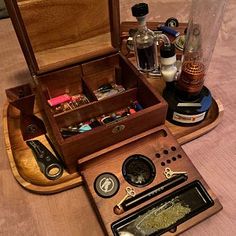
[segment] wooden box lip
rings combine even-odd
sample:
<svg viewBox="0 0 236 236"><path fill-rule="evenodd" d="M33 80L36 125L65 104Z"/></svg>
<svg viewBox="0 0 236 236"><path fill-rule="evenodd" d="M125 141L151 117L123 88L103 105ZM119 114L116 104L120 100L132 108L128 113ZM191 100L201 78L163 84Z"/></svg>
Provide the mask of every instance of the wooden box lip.
<svg viewBox="0 0 236 236"><path fill-rule="evenodd" d="M27 13L31 16L37 16L39 9L33 9L34 6L48 4L54 4L43 0L10 0L5 2L20 44L29 68L32 75L39 75L62 68L68 67L108 55L113 53L118 52L120 43L120 25L119 4L119 0L103 0L103 5L101 2L92 4L89 2L97 12L100 6L106 5L104 12L107 12L107 19L104 15L97 17L105 18L104 24L109 26L106 32L102 33L100 32L96 35L89 37L84 39L66 43L64 45L52 47L44 50L34 50L31 39L27 30L32 22L25 22L21 8L30 4L30 7L26 7L28 11ZM66 6L71 4L67 4L66 0L53 0L54 3L63 4ZM81 8L79 4L85 4L88 2L74 1L73 2L77 8ZM71 19L68 13L68 18L62 20L65 24L67 19ZM84 7L85 11L90 9L92 7ZM97 21L93 20L94 24L93 29ZM82 12L85 16L90 14ZM79 32L74 32L75 34L79 35ZM90 32L90 25L87 31ZM77 25L77 30L80 31L79 27ZM48 28L45 26L44 31Z"/></svg>

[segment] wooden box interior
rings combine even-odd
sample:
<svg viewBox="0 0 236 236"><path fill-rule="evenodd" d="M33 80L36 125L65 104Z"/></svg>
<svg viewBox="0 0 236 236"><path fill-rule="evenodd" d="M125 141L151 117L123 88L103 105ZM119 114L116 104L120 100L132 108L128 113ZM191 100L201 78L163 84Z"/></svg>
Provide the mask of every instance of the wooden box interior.
<svg viewBox="0 0 236 236"><path fill-rule="evenodd" d="M164 126L160 126L147 132L145 136L140 136L140 138L128 143L109 152L102 154L94 159L82 164L82 175L88 191L88 195L100 220L102 226L106 235L113 235L111 227L112 223L123 218L168 194L198 179L203 185L214 201L214 205L213 206L178 226L176 231L172 233L168 232L164 235L176 235L191 227L206 218L219 211L222 207L218 200L183 150L167 128ZM123 198L127 192L125 190L128 185L133 188L137 194L149 189L161 183L166 180L164 173L166 167L170 168L174 171L185 171L188 175L188 180L162 193L158 194L150 199L119 215L115 214L114 208ZM143 187L139 186L133 186L126 181L122 173L122 167L125 160L130 156L136 154L140 154L149 158L154 164L156 171L156 175L154 179L150 184ZM103 173L112 173L118 178L120 185L118 192L114 196L107 198L103 198L97 194L94 187L96 178Z"/></svg>
<svg viewBox="0 0 236 236"><path fill-rule="evenodd" d="M43 75L37 77L39 91L43 106L49 122L48 129L55 140L55 144L62 156L68 168L73 170L77 164L77 159L94 152L139 133L164 123L167 106L162 97L148 85L139 73L129 62L125 57L118 53L113 55L95 60L72 67ZM60 133L60 129L83 122L102 115L114 112L127 107L136 100L140 103L143 109L123 119L113 123L100 126L95 128L90 131L72 136L64 139ZM75 95L82 92L87 96L90 102L75 109L57 114L53 113L47 101L49 99L64 94ZM93 91L99 88L100 85L113 82L123 86L126 90L119 94L100 100L97 99ZM114 128L123 124L127 129L118 133L114 132ZM83 146L82 150L79 146Z"/></svg>
<svg viewBox="0 0 236 236"><path fill-rule="evenodd" d="M189 172L187 183L196 180L200 180L215 202L214 206L179 226L176 232L167 234L176 235L220 210L222 206L179 145L166 128L162 125L165 121L167 106L162 97L152 89L129 61L117 52L119 47L119 0L103 0L98 3L93 0L88 1L44 0L10 0L6 3L23 51L31 72L35 76L43 108L46 114L45 121L48 131L57 150L61 155L69 173L77 171L77 161L81 162L80 166L87 188L89 196L101 221L105 233L111 234L111 224L116 221L169 193L177 187L162 194L120 215L114 214L113 207L124 197L126 184L122 176L121 167L124 160L131 154L140 153L149 157L154 162L158 175L151 184L141 189L135 188L137 194L165 180L165 177L161 174L166 166L176 170ZM122 120L111 124L100 126L88 132L76 135L65 139L61 136L60 128L83 122L89 119L121 109L128 106L130 101L138 100L144 109ZM90 103L75 109L58 114L53 114L46 100L66 93L72 95L83 93L88 97ZM111 172L118 176L121 184L119 192L110 199L103 199L96 195L93 186L96 176L104 172ZM98 101L93 91L109 81L121 85L126 89L123 93ZM126 144L114 150L105 152L100 156L83 161L83 157L99 150L153 128L148 135L142 138ZM118 130L122 125L126 129L122 132L113 132ZM159 160L156 155L159 151L164 155ZM173 159L174 155L179 155L182 157ZM165 150L169 150L166 155Z"/></svg>

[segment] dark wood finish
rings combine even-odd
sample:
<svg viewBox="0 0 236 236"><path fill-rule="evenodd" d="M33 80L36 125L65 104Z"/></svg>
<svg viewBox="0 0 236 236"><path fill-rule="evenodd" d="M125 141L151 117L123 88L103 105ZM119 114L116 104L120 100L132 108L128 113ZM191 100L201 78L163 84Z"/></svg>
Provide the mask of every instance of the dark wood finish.
<svg viewBox="0 0 236 236"><path fill-rule="evenodd" d="M227 57L222 57L222 54L229 50L236 50L236 46L234 37L230 37L230 33L234 30L234 18L236 7L236 1L230 1L225 16L222 29L220 33L211 63L211 67L207 83L212 90L215 99L219 97L226 106L227 110L221 123L211 132L183 146L197 168L207 181L210 186L218 196L224 207L223 211L208 219L187 231L183 235L189 236L230 235L236 235L236 230L234 217L236 208L234 203L236 198L234 172L229 170L234 162L235 153L236 127L234 124L236 117L236 113L234 112L236 80L234 71L236 67L231 70L227 70L234 62L234 54L230 53ZM85 195L83 187L78 187L62 193L49 196L44 196L28 193L18 185L12 175L12 171L6 150L13 149L15 156L20 154L15 145L11 146L5 145L2 141L1 150L1 169L0 173L2 181L1 184L1 225L0 234L7 235L19 234L24 235L85 235L101 236L103 234L88 200ZM1 82L2 94L4 94L4 88L16 86L16 84L28 82L30 78L26 65L17 41L10 20L0 20L1 49L0 56L2 73L1 74ZM171 12L176 13L181 12L181 19L187 19L187 13L186 4L181 5L181 11L179 8L179 1L161 1L161 7L156 1L152 1L154 4L152 10L153 16L161 14L162 19L167 19ZM123 18L128 18L132 1L121 1L121 7ZM10 121L15 128L17 128L18 119L15 115ZM2 107L6 98L2 95L1 100ZM181 127L174 127L176 132L181 132ZM201 128L195 131L200 132L205 128ZM20 172L26 169L19 169ZM30 186L31 182L26 184ZM185 134L187 134L187 128Z"/></svg>
<svg viewBox="0 0 236 236"><path fill-rule="evenodd" d="M118 0L111 0L113 1L109 1L110 20L110 31L112 32L111 36L112 44L114 48L119 49L120 47L120 1Z"/></svg>
<svg viewBox="0 0 236 236"><path fill-rule="evenodd" d="M8 0L10 1L5 1L6 6L14 28L18 38L21 48L23 52L28 66L32 76L33 75L35 74L35 71L39 71L39 70L35 56L33 52L33 49L30 43L29 37L27 35L23 20L20 14L19 8L18 8L16 0Z"/></svg>
<svg viewBox="0 0 236 236"><path fill-rule="evenodd" d="M100 6L91 1L87 11L87 2L72 1L69 5L65 0L54 0L50 3L44 0L35 1L17 0L12 1L8 6L25 55L29 56L28 63L32 74L36 74L37 87L41 100L41 104L45 111L44 120L48 131L70 174L77 171L77 160L80 159L80 170L83 174L84 180L89 192L88 193L102 223L105 232L111 234L110 223L128 214L128 211L119 216L114 214L113 208L124 195L125 184L121 174L121 165L127 156L138 152L152 158L159 173L165 169L160 167L160 160L154 159L154 154L158 151L175 146L182 158L171 165L171 167L189 172L188 182L197 179L202 182L215 201L215 205L208 210L179 227L175 233L179 233L218 211L222 208L219 202L199 174L179 145L171 135L167 128L159 125L164 124L167 108L167 104L163 99L147 82L144 78L128 60L119 54L105 58L117 51L119 44L119 12L118 8L119 2L114 0L108 1L103 0ZM62 138L59 129L68 125L78 123L87 119L127 106L128 101L137 99L145 109L129 117L114 124L104 125L95 129L90 132L77 135L67 139ZM92 100L90 104L74 110L57 115L53 114L47 102L49 98L65 93L72 95L82 92L86 94ZM106 171L113 171L121 181L121 187L117 195L107 201L98 197L93 188L93 182L97 175ZM124 93L102 101L97 101L93 93L102 83L112 81L122 85L127 89ZM105 153L95 158L87 158L87 156L124 140L128 141L109 152L109 147ZM126 140L151 128L155 128L141 139ZM55 189L47 186L50 192L58 191L58 185L62 184L61 189L65 189L70 186L58 181ZM77 183L70 180L71 176L65 173L64 180L74 187ZM158 175L150 187L164 180L163 175ZM129 213L162 196L163 194L129 211ZM159 135L161 130L167 133L167 137ZM71 22L78 22L82 25L75 24L71 26ZM66 69L61 69L76 64L76 66ZM55 71L59 71L42 75L42 73ZM172 157L167 155L164 160ZM37 24L31 19L37 19ZM137 193L143 190L137 189Z"/></svg>
<svg viewBox="0 0 236 236"><path fill-rule="evenodd" d="M46 129L43 123L44 122L34 115L34 111L35 95L32 91L30 85L31 84L26 84L24 85L23 85L12 88L6 90L6 94L9 102L12 106L16 107L20 112L20 127L23 138L25 140L31 139L46 133Z"/></svg>
<svg viewBox="0 0 236 236"><path fill-rule="evenodd" d="M127 143L123 146L109 152L103 154L85 163L81 166L82 170L82 175L94 206L99 218L103 223L103 227L108 235L112 235L111 228L112 223L137 210L186 184L196 180L200 180L215 202L214 206L194 217L181 225L173 235L179 234L185 230L222 209L221 205L190 160L170 132L165 126L160 126L152 130L152 133L150 133L140 139ZM165 168L168 167L175 171L186 171L188 174L188 180L184 183L143 203L136 207L127 211L120 215L116 215L113 211L114 206L124 197L126 187L131 185L126 182L122 174L122 165L126 158L134 154L142 154L152 160L156 168L156 176L153 182L147 186L140 188L132 186L137 194L158 184L166 179L163 173ZM117 176L120 182L120 188L117 194L110 198L103 198L97 195L94 189L94 182L97 176L105 172L111 172ZM162 154L160 158L155 157L156 153ZM168 150L168 154L164 154L164 150ZM172 157L176 157L176 161L172 161ZM167 164L167 160L171 160L171 164ZM165 162L165 166L161 166L161 162ZM176 151L171 150L171 147L175 147ZM181 154L181 158L177 157ZM166 132L167 136L164 135Z"/></svg>
<svg viewBox="0 0 236 236"><path fill-rule="evenodd" d="M22 187L34 193L45 194L50 194L60 192L81 185L82 181L81 176L77 173L70 174L64 170L62 177L57 180L50 180L45 177L41 172L39 168L31 151L22 138L20 128L19 111L14 107L8 104L5 104L3 119L4 134L5 138L6 148L12 172L15 178ZM44 135L42 135L36 138L41 141L52 153L53 151L51 148ZM35 113L33 113L42 119L40 111L39 113L39 108L36 103Z"/></svg>
<svg viewBox="0 0 236 236"><path fill-rule="evenodd" d="M153 89L149 85L130 62L126 58L119 54L106 57L73 67L37 77L37 81L42 105L46 113L47 127L50 134L70 173L77 171L77 160L85 156L144 131L164 123L167 109L167 104L159 94ZM129 106L130 101L138 100L144 109L119 122L98 127L88 132L76 135L66 139L62 138L59 129L63 127L80 123L92 118L118 110L125 107ZM89 97L91 102L76 109L71 111L67 111L61 114L55 115L52 112L47 102L48 98L65 93L72 95L76 94L76 91L85 93ZM113 81L122 85L127 90L121 94L99 101L96 100L93 90L98 88L102 84ZM126 128L122 132L114 133L112 129L123 124Z"/></svg>

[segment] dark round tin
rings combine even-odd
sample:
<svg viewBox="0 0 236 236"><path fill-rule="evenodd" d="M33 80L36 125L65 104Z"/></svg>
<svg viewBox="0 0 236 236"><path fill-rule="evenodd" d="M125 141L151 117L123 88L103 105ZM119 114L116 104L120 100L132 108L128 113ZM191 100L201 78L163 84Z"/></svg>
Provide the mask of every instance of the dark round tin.
<svg viewBox="0 0 236 236"><path fill-rule="evenodd" d="M118 192L120 185L118 178L113 174L108 172L105 172L96 177L96 178L94 182L94 188L97 194L101 197L105 198L109 198L113 196Z"/></svg>
<svg viewBox="0 0 236 236"><path fill-rule="evenodd" d="M123 164L122 168L122 172L125 179L128 183L136 187L143 187L149 185L153 180L155 178L156 172L155 166L151 160L145 156L140 154L136 154L127 158Z"/></svg>

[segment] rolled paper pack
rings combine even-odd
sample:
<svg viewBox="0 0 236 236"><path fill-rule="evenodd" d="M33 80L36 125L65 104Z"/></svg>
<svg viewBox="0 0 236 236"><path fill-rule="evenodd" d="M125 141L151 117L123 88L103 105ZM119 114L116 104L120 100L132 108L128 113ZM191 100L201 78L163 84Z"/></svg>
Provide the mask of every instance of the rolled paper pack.
<svg viewBox="0 0 236 236"><path fill-rule="evenodd" d="M71 98L68 94L64 94L50 99L48 100L48 104L51 106L55 106L60 104L64 102L67 102L71 100Z"/></svg>

